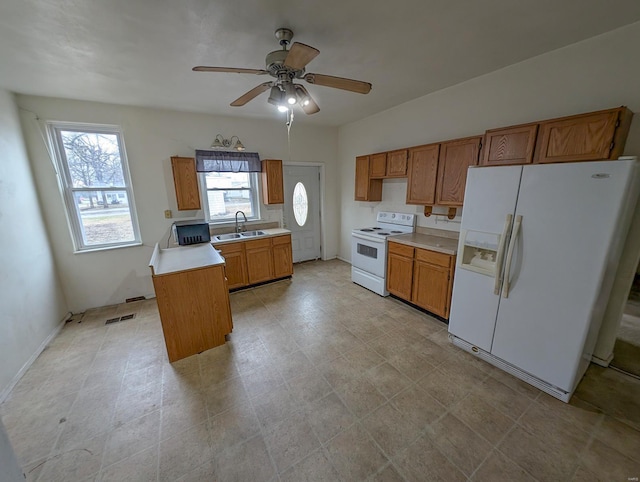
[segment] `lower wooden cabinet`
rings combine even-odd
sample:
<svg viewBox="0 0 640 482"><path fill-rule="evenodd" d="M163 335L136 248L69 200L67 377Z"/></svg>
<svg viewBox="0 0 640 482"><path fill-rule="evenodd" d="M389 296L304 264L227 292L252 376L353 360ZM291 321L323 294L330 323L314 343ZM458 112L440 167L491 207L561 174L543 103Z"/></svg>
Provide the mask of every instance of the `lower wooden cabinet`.
<svg viewBox="0 0 640 482"><path fill-rule="evenodd" d="M226 261L226 275L229 289L235 289L289 276L293 274L291 235L285 235L214 245L216 249L220 250Z"/></svg>
<svg viewBox="0 0 640 482"><path fill-rule="evenodd" d="M387 271L387 290L393 294L433 313L448 320L449 315L455 263L455 256L419 248L415 248L395 242L389 241L388 248Z"/></svg>
<svg viewBox="0 0 640 482"><path fill-rule="evenodd" d="M160 275L152 275L154 288L169 360L173 362L225 343L225 335L231 332L233 328L224 266L217 265Z"/></svg>
<svg viewBox="0 0 640 482"><path fill-rule="evenodd" d="M228 289L234 289L249 285L248 280L246 259L244 242L235 242L233 243L221 244L216 247L225 259L225 270L227 279Z"/></svg>
<svg viewBox="0 0 640 482"><path fill-rule="evenodd" d="M254 284L274 279L273 259L272 250L272 243L270 238L254 240L245 242L247 270L249 284Z"/></svg>
<svg viewBox="0 0 640 482"><path fill-rule="evenodd" d="M285 235L272 238L272 247L274 275L275 278L279 278L293 275L292 251L291 236L289 235Z"/></svg>

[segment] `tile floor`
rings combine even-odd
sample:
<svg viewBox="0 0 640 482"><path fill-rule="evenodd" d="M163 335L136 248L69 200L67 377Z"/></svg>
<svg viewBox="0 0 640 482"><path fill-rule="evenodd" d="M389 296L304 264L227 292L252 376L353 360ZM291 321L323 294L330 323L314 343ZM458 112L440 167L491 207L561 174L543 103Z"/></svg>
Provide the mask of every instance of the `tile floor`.
<svg viewBox="0 0 640 482"><path fill-rule="evenodd" d="M155 299L87 311L81 322L71 321L38 359L0 407L0 413L29 481L52 481L273 481L337 480L404 481L444 480L522 481L628 481L640 476L640 382L608 369L592 367L569 405L558 401L450 345L444 324L395 300L380 297L350 282L349 265L338 260L297 265L293 279L231 295L235 328L227 344L172 364L168 364ZM135 312L135 319L105 326L106 319Z"/></svg>

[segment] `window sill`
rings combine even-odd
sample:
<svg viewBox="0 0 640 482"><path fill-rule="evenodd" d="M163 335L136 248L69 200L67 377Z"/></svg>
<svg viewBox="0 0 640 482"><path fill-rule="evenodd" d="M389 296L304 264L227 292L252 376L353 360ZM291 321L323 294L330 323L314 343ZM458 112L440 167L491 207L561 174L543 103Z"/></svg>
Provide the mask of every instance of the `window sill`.
<svg viewBox="0 0 640 482"><path fill-rule="evenodd" d="M96 252L112 250L117 249L135 247L144 245L141 241L136 241L136 242L118 245L110 246L106 246L91 248L86 248L79 250L75 250L73 254L95 253Z"/></svg>

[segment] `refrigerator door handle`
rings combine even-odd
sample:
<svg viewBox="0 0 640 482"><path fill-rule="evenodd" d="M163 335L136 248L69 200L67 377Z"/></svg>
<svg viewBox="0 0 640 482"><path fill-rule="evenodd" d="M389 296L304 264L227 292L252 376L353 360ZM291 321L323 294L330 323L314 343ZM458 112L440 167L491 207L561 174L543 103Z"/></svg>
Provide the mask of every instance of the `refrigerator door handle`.
<svg viewBox="0 0 640 482"><path fill-rule="evenodd" d="M507 214L506 217L502 235L500 239L498 250L496 257L496 266L494 290L494 294L500 296L500 286L503 278L502 273L502 269L504 261L504 253L506 242L507 236L511 228L513 218L513 214Z"/></svg>
<svg viewBox="0 0 640 482"><path fill-rule="evenodd" d="M514 249L522 222L522 215L516 216L514 226L509 245L507 255L505 268L504 273L504 281L502 294L503 298L508 298L510 287L510 280L509 278Z"/></svg>

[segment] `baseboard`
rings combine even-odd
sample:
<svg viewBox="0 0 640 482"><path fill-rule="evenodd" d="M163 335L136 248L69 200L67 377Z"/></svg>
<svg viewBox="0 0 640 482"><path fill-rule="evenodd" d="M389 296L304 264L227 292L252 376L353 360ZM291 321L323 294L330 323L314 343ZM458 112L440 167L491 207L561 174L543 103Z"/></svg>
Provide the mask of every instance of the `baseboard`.
<svg viewBox="0 0 640 482"><path fill-rule="evenodd" d="M615 354L611 353L606 359L603 359L594 355L591 358L591 362L597 365L607 368L613 359Z"/></svg>
<svg viewBox="0 0 640 482"><path fill-rule="evenodd" d="M55 337L59 333L66 323L73 315L71 312L68 312L62 320L50 334L41 344L28 360L16 374L11 381L0 393L0 403L3 403L11 391L16 385L35 361L39 355L43 352L46 347Z"/></svg>
<svg viewBox="0 0 640 482"><path fill-rule="evenodd" d="M339 256L337 256L334 258L340 260L349 264L351 264L350 260L348 260Z"/></svg>

